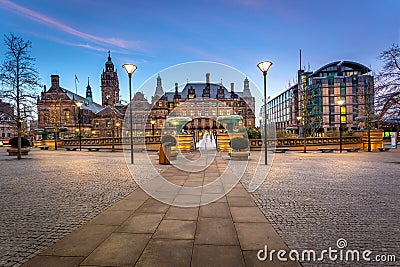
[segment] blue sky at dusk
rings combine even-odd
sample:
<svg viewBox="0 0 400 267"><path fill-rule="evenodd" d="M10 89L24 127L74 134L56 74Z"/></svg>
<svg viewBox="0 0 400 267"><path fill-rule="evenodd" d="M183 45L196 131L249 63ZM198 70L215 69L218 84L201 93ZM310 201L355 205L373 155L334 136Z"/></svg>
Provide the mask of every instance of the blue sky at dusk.
<svg viewBox="0 0 400 267"><path fill-rule="evenodd" d="M76 74L79 78L78 93L83 95L89 76L96 103L100 101L100 77L109 50L119 74L122 99L128 100L128 78L121 65L125 63L134 63L139 67L133 77L133 91L137 90L140 85L163 69L188 61L214 61L234 67L244 73L261 88L262 76L256 65L260 60L270 60L274 63L268 75L268 93L274 96L286 88L290 80L294 80L299 63L299 48L303 53L303 64L315 70L323 65L336 60L352 60L369 66L377 72L380 68L379 53L394 43L400 43L400 1L273 1L251 0L139 1L70 0L66 1L41 0L0 0L0 31L3 35L11 32L33 42L32 56L36 58L36 65L40 74L42 84L50 85L50 74L59 74L61 86L75 91L74 78ZM172 88L175 77L163 78L164 89ZM211 73L212 82L220 82L221 77L216 73ZM155 78L153 88L144 92L149 98L157 84ZM0 48L0 61L4 59L4 44ZM242 90L243 84L235 84L238 91ZM225 86L229 89L229 80L223 80ZM183 81L188 77L180 77Z"/></svg>

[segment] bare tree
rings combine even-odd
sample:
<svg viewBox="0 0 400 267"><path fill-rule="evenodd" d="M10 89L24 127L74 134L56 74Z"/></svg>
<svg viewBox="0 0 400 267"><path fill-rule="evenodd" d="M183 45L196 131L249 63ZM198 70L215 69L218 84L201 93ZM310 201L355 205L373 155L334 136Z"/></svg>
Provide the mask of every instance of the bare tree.
<svg viewBox="0 0 400 267"><path fill-rule="evenodd" d="M382 70L376 75L375 83L376 111L379 119L388 118L395 116L400 116L400 49L399 44L393 44L389 49L382 52L379 57L384 63Z"/></svg>
<svg viewBox="0 0 400 267"><path fill-rule="evenodd" d="M34 64L35 59L30 56L31 42L18 37L11 33L10 35L4 35L4 43L7 48L4 61L1 67L1 77L3 97L11 102L16 109L16 114L12 115L17 126L18 140L18 149L17 158L21 160L21 140L23 129L23 122L24 122L33 115L36 99L36 89L40 86L38 74Z"/></svg>

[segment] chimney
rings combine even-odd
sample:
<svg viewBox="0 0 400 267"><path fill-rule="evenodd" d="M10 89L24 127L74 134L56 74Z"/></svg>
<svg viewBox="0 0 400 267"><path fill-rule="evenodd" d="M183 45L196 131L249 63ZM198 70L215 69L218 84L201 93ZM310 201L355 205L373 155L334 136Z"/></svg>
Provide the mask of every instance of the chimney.
<svg viewBox="0 0 400 267"><path fill-rule="evenodd" d="M59 75L51 75L51 82L52 86L51 87L55 88L59 88Z"/></svg>
<svg viewBox="0 0 400 267"><path fill-rule="evenodd" d="M234 93L234 83L232 81L231 86L231 93Z"/></svg>
<svg viewBox="0 0 400 267"><path fill-rule="evenodd" d="M175 83L175 95L178 95L178 83Z"/></svg>
<svg viewBox="0 0 400 267"><path fill-rule="evenodd" d="M46 85L44 85L44 92L46 92Z"/></svg>
<svg viewBox="0 0 400 267"><path fill-rule="evenodd" d="M206 83L209 84L210 84L210 73L206 73Z"/></svg>

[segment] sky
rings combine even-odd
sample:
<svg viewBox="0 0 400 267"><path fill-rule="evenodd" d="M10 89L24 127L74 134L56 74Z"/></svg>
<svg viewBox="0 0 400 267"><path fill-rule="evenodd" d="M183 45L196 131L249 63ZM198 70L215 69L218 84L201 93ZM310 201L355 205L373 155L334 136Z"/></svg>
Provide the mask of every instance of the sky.
<svg viewBox="0 0 400 267"><path fill-rule="evenodd" d="M306 69L315 70L328 63L338 60L351 60L365 65L377 72L383 66L378 58L379 54L394 43L400 43L400 1L394 0L371 1L365 0L337 1L253 0L138 1L71 0L65 1L43 0L0 0L0 31L1 35L12 33L32 42L31 55L35 58L42 84L50 86L50 75L59 74L61 87L75 91L75 74L79 80L77 84L79 94L84 95L89 76L95 102L101 103L100 77L110 49L112 59L118 72L122 99L129 100L128 77L121 65L126 62L139 66L132 79L133 92L141 89L150 100L156 86L156 75L161 72L164 90L174 88L174 82L184 83L187 79L204 81L206 72L211 72L211 82L222 83L228 88L233 80L237 91L241 91L243 87L242 76L237 80L206 68L200 70L201 77L191 77L186 73L175 72L176 76L163 77L163 70L182 63L196 61L210 61L230 66L254 82L250 86L252 90L262 90L263 78L257 66L260 61L267 60L274 62L267 75L268 95L273 97L287 88L290 81L293 85L299 65L299 49L302 49L302 64ZM0 62L4 60L5 46L0 42Z"/></svg>

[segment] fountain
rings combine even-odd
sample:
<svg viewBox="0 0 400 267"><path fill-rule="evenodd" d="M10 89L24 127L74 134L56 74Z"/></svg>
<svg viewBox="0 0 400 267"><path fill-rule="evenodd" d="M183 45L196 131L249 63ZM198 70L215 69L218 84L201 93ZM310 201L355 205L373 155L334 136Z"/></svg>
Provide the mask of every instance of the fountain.
<svg viewBox="0 0 400 267"><path fill-rule="evenodd" d="M181 152L189 152L194 150L194 139L193 135L187 134L182 131L183 126L187 123L191 121L192 121L192 119L188 117L171 117L167 118L166 122L176 127L175 134L174 132L175 137L177 140L177 146L171 149L176 149L180 151Z"/></svg>
<svg viewBox="0 0 400 267"><path fill-rule="evenodd" d="M217 121L223 125L226 129L228 133L217 134L217 150L223 152L229 152L231 151L230 142L232 138L237 137L243 137L243 133L235 133L233 129L234 124L242 120L244 118L240 115L228 115L226 116L221 116L217 117Z"/></svg>
<svg viewBox="0 0 400 267"><path fill-rule="evenodd" d="M240 115L228 115L226 116L221 116L217 117L217 121L221 123L222 125L226 125L226 130L227 128L228 133L232 133L233 131L233 125L238 122L242 120L244 118Z"/></svg>

